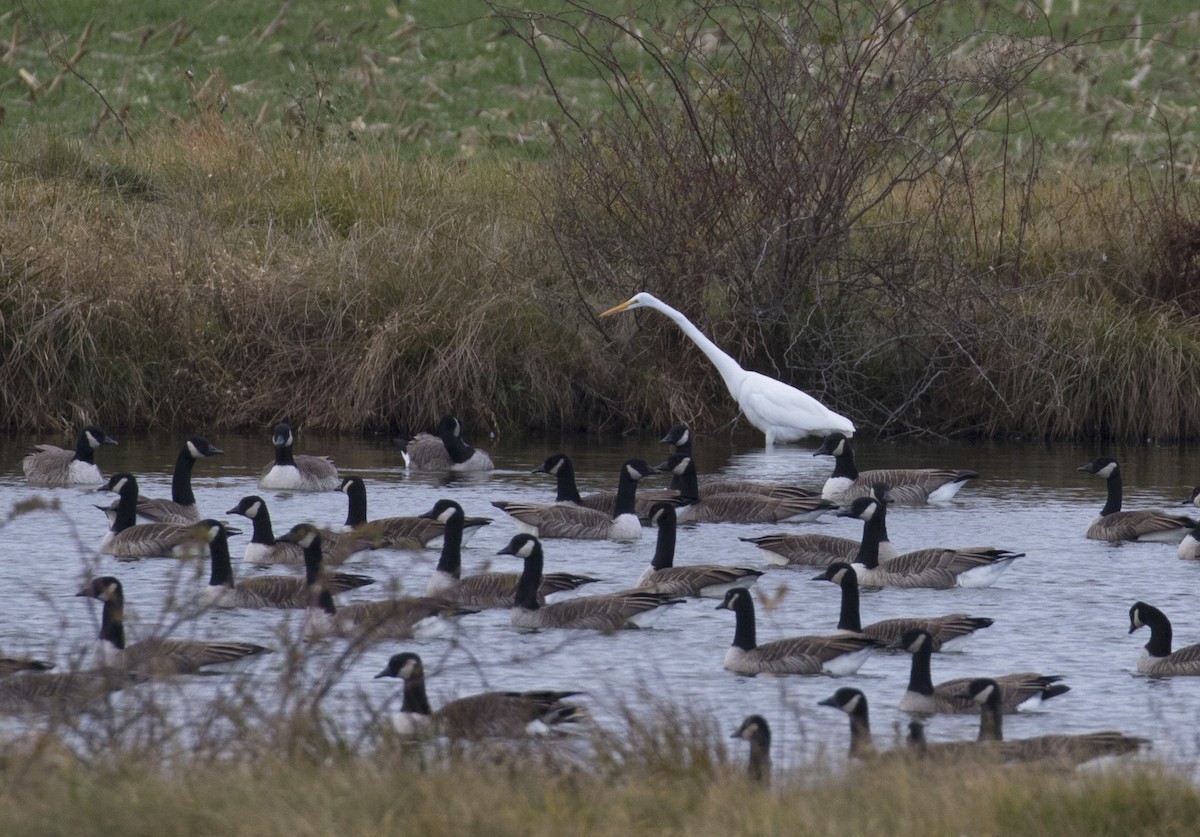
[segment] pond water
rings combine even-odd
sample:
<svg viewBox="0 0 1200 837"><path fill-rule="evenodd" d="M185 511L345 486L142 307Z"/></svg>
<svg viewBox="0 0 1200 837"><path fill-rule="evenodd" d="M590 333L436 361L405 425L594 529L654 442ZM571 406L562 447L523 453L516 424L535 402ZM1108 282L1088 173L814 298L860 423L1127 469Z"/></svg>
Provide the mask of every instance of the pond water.
<svg viewBox="0 0 1200 837"><path fill-rule="evenodd" d="M990 589L864 591L863 623L896 616L961 612L996 620L958 652L933 657L934 680L1032 670L1064 676L1071 692L1005 722L1008 737L1114 728L1153 739L1155 756L1189 766L1198 761L1199 679L1140 677L1134 667L1149 631L1128 635L1128 608L1138 598L1162 608L1173 621L1177 647L1200 640L1200 611L1194 606L1200 562L1179 561L1172 545L1111 545L1083 538L1104 501L1104 482L1075 468L1104 451L1121 460L1128 508L1161 507L1178 512L1200 475L1187 451L1174 447L1086 448L1021 444L895 443L863 440L856 445L859 467L964 467L981 473L946 506L894 507L887 518L891 539L900 552L931 546L997 546L1026 553ZM819 757L842 758L849 741L846 717L817 703L845 684L867 692L877 742L886 747L908 719L895 708L907 684L910 657L875 655L854 677L743 677L723 670L722 659L733 637L733 615L706 598L675 606L652 629L607 635L585 632L517 632L504 609L467 617L453 638L377 643L342 675L325 705L330 713L398 706L399 681L373 679L394 652L413 649L425 657L433 705L484 689L578 688L599 724L615 724L624 707L647 710L661 702L707 717L727 736L749 713L762 713L772 724L776 765L806 765ZM207 580L207 563L150 559L125 563L93 553L108 524L94 505L114 497L85 489L31 489L24 484L19 461L33 442L65 439L0 438L0 515L35 495L57 501L61 508L14 515L0 530L7 602L0 620L0 651L70 662L94 639L100 608L73 595L91 575L112 574L123 579L130 616L131 641L172 617L165 600L184 601ZM613 487L620 462L630 455L661 463L668 451L652 437L601 441L583 436L550 440L476 440L491 452L499 470L470 478L408 473L389 439L299 437L297 452L331 454L343 473L365 477L371 518L425 512L442 496L458 500L469 514L494 518L464 549L464 573L520 567L514 559L495 555L517 530L490 502L499 499L552 500L553 479L529 471L560 449L574 458L582 492ZM279 535L296 521L341 525L347 504L342 493L288 495L257 491L256 476L272 455L268 431L252 436L209 436L226 454L197 464L193 483L203 513L228 520L244 532L231 540L237 576L288 569L257 570L236 561L249 537L249 521L225 513L245 495L263 493ZM758 436L723 436L695 441L700 470L765 481L790 481L818 489L832 468L831 458L811 456L817 442L763 450ZM758 607L758 641L834 630L840 598L835 584L810 581L817 569L770 569L755 588L778 607ZM817 524L769 525L704 524L680 527L676 563L717 562L766 567L761 552L738 538L783 530L861 536L861 523L829 516ZM654 529L638 543L547 540L545 568L600 576L583 594L620 590L633 584L654 553ZM240 610L203 613L172 625L172 636L238 639L273 645L299 634L302 612ZM167 497L180 436L117 434L121 445L100 449L97 459L106 475L125 469L137 474L145 495ZM374 575L381 584L344 595L343 602L379 597L389 585L420 594L437 560L437 551L369 553L348 563L346 570ZM938 716L928 728L931 741L974 737L978 716ZM247 674L269 687L286 663L278 653L256 661ZM306 647L314 660L334 659L345 643L327 640ZM226 676L194 679L198 696L219 691ZM666 485L665 476L643 484Z"/></svg>

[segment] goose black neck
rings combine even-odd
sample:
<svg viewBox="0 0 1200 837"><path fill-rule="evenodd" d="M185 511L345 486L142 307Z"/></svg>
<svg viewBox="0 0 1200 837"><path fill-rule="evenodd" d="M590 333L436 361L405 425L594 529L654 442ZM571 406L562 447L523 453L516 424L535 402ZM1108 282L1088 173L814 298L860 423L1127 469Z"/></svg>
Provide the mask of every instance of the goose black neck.
<svg viewBox="0 0 1200 837"><path fill-rule="evenodd" d="M1121 473L1118 467L1113 470L1111 474L1107 479L1107 498L1106 503L1101 512L1101 516L1106 516L1121 511L1123 489Z"/></svg>
<svg viewBox="0 0 1200 837"><path fill-rule="evenodd" d="M850 716L850 757L864 757L875 752L870 726L868 705L861 699L859 704Z"/></svg>
<svg viewBox="0 0 1200 837"><path fill-rule="evenodd" d="M680 444L674 445L674 453L692 458L692 448L691 433L689 429L684 441ZM683 475L673 475L670 487L674 491L682 493L684 486L684 479Z"/></svg>
<svg viewBox="0 0 1200 837"><path fill-rule="evenodd" d="M771 767L769 747L769 739L764 740L763 736L756 736L750 739L750 754L748 770L749 779L756 782L768 782Z"/></svg>
<svg viewBox="0 0 1200 837"><path fill-rule="evenodd" d="M844 569L840 580L841 596L841 606L838 625L839 630L858 632L862 631L860 608L860 596L856 573L851 569Z"/></svg>
<svg viewBox="0 0 1200 837"><path fill-rule="evenodd" d="M444 523L443 542L440 556L437 571L449 574L456 579L461 579L461 551L463 538L464 516L461 511L455 510Z"/></svg>
<svg viewBox="0 0 1200 837"><path fill-rule="evenodd" d="M318 582L316 583L310 583L308 587L308 608L321 610L327 615L332 616L336 614L336 607L333 600L332 594Z"/></svg>
<svg viewBox="0 0 1200 837"><path fill-rule="evenodd" d="M272 523L266 504L260 501L258 510L251 519L252 527L252 535L251 539L253 543L271 546L276 544Z"/></svg>
<svg viewBox="0 0 1200 837"><path fill-rule="evenodd" d="M995 686L987 701L981 707L980 725L978 737L978 741L1003 741L1002 724L1002 715L1000 711L999 687Z"/></svg>
<svg viewBox="0 0 1200 837"><path fill-rule="evenodd" d="M913 653L908 686L908 691L917 694L928 697L934 695L934 687L931 675L931 664L932 650L929 642L925 642L920 649Z"/></svg>
<svg viewBox="0 0 1200 837"><path fill-rule="evenodd" d="M864 521L863 536L855 561L869 569L876 569L879 565L879 550L880 544L886 535L886 502L876 501L875 510L871 517Z"/></svg>
<svg viewBox="0 0 1200 837"><path fill-rule="evenodd" d="M86 430L80 432L77 438L74 455L75 460L90 464L94 463L94 451L89 442Z"/></svg>
<svg viewBox="0 0 1200 837"><path fill-rule="evenodd" d="M104 602L99 639L110 643L119 650L123 650L126 646L126 640L123 619L123 595L118 589Z"/></svg>
<svg viewBox="0 0 1200 837"><path fill-rule="evenodd" d="M542 578L544 563L544 557L540 543L535 544L529 556L524 559L524 567L518 582L514 605L516 607L528 610L536 610L540 608L538 593Z"/></svg>
<svg viewBox="0 0 1200 837"><path fill-rule="evenodd" d="M131 478L127 478L126 482L119 492L119 497L111 528L111 532L118 533L136 525L136 513L138 498L138 488L136 482Z"/></svg>
<svg viewBox="0 0 1200 837"><path fill-rule="evenodd" d="M193 506L197 504L191 485L191 479L195 461L185 443L178 456L174 468L172 479L172 500L176 503L186 506Z"/></svg>
<svg viewBox="0 0 1200 837"><path fill-rule="evenodd" d="M659 516L657 523L658 529L655 552L651 565L654 569L659 570L673 567L677 532L677 520L673 509L666 509Z"/></svg>
<svg viewBox="0 0 1200 837"><path fill-rule="evenodd" d="M228 542L228 535L222 531L209 544L211 568L209 586L219 586L234 587L234 581Z"/></svg>
<svg viewBox="0 0 1200 837"><path fill-rule="evenodd" d="M319 583L322 563L322 549L321 538L317 534L303 550L306 572L306 584L311 586Z"/></svg>
<svg viewBox="0 0 1200 837"><path fill-rule="evenodd" d="M694 460L689 457L684 472L675 476L679 482L678 489L681 501L687 504L699 502L698 478ZM675 479L672 484L674 488Z"/></svg>
<svg viewBox="0 0 1200 837"><path fill-rule="evenodd" d="M749 595L739 595L734 599L733 608L735 615L735 635L732 645L744 651L753 651L756 647L756 636L755 613L753 603Z"/></svg>
<svg viewBox="0 0 1200 837"><path fill-rule="evenodd" d="M352 528L367 523L367 498L365 486L361 481L356 479L349 482L346 488L346 492L348 499L348 510L345 525Z"/></svg>
<svg viewBox="0 0 1200 837"><path fill-rule="evenodd" d="M556 486L557 490L556 501L562 502L581 503L581 496L577 487L573 463L568 459L564 459L559 463L556 474Z"/></svg>
<svg viewBox="0 0 1200 837"><path fill-rule="evenodd" d="M628 465L622 465L619 478L614 513L614 518L627 514L636 514L636 496L637 480L630 474Z"/></svg>
<svg viewBox="0 0 1200 837"><path fill-rule="evenodd" d="M276 446L275 451L275 465L280 466L290 466L295 467L295 461L293 449L293 444L286 444L288 445Z"/></svg>
<svg viewBox="0 0 1200 837"><path fill-rule="evenodd" d="M423 671L415 671L405 679L401 712L417 714L428 716L432 714L426 691L425 680Z"/></svg>
<svg viewBox="0 0 1200 837"><path fill-rule="evenodd" d="M460 435L450 428L445 428L440 433L442 441L451 460L456 464L462 464L471 458L475 451L473 447L464 441Z"/></svg>
<svg viewBox="0 0 1200 837"><path fill-rule="evenodd" d="M1167 657L1171 652L1173 640L1173 630L1169 619L1160 611L1156 609L1151 610L1149 606L1140 607L1142 621L1150 628L1150 638L1144 647L1149 654L1154 657Z"/></svg>
<svg viewBox="0 0 1200 837"><path fill-rule="evenodd" d="M835 455L835 466L832 474L832 478L847 478L851 480L857 480L859 474L849 440L845 440L841 443L842 453Z"/></svg>

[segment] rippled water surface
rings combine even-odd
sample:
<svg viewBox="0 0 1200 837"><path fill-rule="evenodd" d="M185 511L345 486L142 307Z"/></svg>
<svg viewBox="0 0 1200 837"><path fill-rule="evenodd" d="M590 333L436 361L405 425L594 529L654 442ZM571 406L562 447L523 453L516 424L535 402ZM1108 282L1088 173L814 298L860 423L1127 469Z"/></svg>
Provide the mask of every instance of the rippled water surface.
<svg viewBox="0 0 1200 837"><path fill-rule="evenodd" d="M996 620L959 653L934 656L934 680L1032 670L1064 676L1072 691L1005 723L1009 737L1115 728L1153 739L1157 756L1192 765L1196 760L1200 678L1152 679L1135 673L1136 658L1149 633L1128 634L1128 607L1138 598L1162 608L1173 621L1177 646L1200 641L1200 614L1194 604L1200 563L1179 561L1172 545L1112 545L1086 540L1083 533L1104 502L1104 482L1075 468L1102 451L1062 446L885 443L863 440L857 450L859 467L966 467L981 472L949 505L891 509L887 522L899 552L931 546L995 546L1026 552L991 589L865 591L862 598L863 623L896 616L963 612ZM722 659L733 635L733 615L705 598L670 609L654 629L606 636L587 632L517 632L503 610L466 617L456 638L379 644L352 667L330 698L329 711L350 713L394 699L399 681L373 679L392 653L410 648L425 656L433 704L488 688L580 688L599 723L613 723L622 706L650 705L653 697L713 716L720 729L732 731L746 714L761 713L772 723L777 764L802 764L823 753L839 758L848 744L847 720L839 711L816 704L844 684L867 692L876 739L885 746L907 720L895 707L908 682L909 656L874 656L854 677L740 677L722 669ZM0 650L66 661L94 638L99 616L96 603L72 597L89 575L116 574L125 584L133 640L160 622L169 593L185 598L207 579L207 563L151 559L126 563L93 554L108 524L94 505L115 496L84 489L33 490L24 485L19 459L35 440L67 444L66 439L0 438L0 510L36 495L58 501L62 512L43 510L14 516L0 531L7 601L0 619ZM499 499L552 500L553 479L528 472L557 449L574 457L582 492L612 487L622 459L636 455L658 464L667 452L654 438L601 442L585 439L486 443L499 469L490 475L457 478L405 472L398 451L385 441L303 436L296 451L333 455L342 472L366 478L370 517L423 513L440 497L456 498L468 513L495 519L464 550L464 573L520 567L496 553L517 530L490 502ZM236 575L264 572L236 563L249 536L249 521L224 514L243 496L257 493L257 474L273 455L266 430L257 437L210 437L227 455L198 463L193 483L203 514L224 518L245 531L231 540ZM840 600L836 585L811 581L817 569L771 569L756 586L760 596L779 603L769 610L759 598L759 641L834 630ZM790 481L818 489L832 468L832 459L811 456L815 443L764 451L752 436L696 442L700 470L766 481ZM1177 512L1200 473L1192 455L1173 447L1105 450L1121 459L1128 508L1164 507ZM602 577L582 593L597 593L630 587L653 555L654 531L637 543L547 540L546 568ZM709 524L680 527L676 563L721 562L766 567L760 552L738 538L782 530L861 536L861 523L829 516L824 523L785 526ZM133 471L147 496L168 496L178 438L119 436L121 444L98 452L103 472ZM299 632L301 612L239 610L206 613L173 627L172 635L278 642L279 632ZM352 592L343 601L376 598L389 583L420 594L438 557L429 552L377 552L354 559L346 569L375 575L381 585ZM298 521L340 525L347 509L341 494L267 494L277 535ZM933 740L973 737L976 716L938 716L928 732ZM269 690L284 655L257 660L250 672ZM308 653L333 657L342 645L331 641L312 644ZM219 690L223 677L205 678L200 692Z"/></svg>

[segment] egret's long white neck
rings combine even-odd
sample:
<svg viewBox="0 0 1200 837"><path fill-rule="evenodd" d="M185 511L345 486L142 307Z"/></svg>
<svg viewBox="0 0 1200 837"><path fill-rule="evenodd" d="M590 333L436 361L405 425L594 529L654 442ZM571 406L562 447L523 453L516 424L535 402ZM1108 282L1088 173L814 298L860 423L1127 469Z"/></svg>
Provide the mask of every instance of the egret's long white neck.
<svg viewBox="0 0 1200 837"><path fill-rule="evenodd" d="M735 396L745 375L745 371L738 362L709 339L680 312L660 300L654 298L659 310L675 322L688 337L700 348L717 369L726 385Z"/></svg>

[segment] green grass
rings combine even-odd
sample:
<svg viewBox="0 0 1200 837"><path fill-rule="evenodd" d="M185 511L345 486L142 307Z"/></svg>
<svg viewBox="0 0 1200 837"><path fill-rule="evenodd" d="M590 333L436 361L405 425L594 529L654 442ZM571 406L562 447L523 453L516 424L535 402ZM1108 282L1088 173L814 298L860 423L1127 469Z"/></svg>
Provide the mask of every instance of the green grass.
<svg viewBox="0 0 1200 837"><path fill-rule="evenodd" d="M5 59L0 85L6 111L6 133L49 132L77 137L121 135L115 120L97 124L105 109L98 95L68 70L68 64L100 91L136 134L213 107L225 118L334 141L374 138L403 153L461 157L489 149L520 156L546 154L554 143L550 127L564 122L532 53L478 0L348 0L336 6L218 0L181 9L176 3L132 2L102 6L52 0L21 4L0 16L0 47ZM1034 134L1045 137L1053 157L1146 157L1167 124L1190 162L1198 145L1191 95L1200 82L1200 23L1187 0L1156 3L1058 0L1047 15L1017 13L1002 3L949 4L917 20L943 48L957 50L965 61L985 60L988 50L1005 48L1006 38L1048 38L1063 43L1094 33L1041 68L1005 116L1007 126L1032 124ZM549 48L549 67L565 98L585 117L610 105L607 86L587 60L571 49ZM640 15L669 33L692 6L648 4L633 0L606 0L593 6L612 15ZM539 0L519 5L536 13L567 8L562 4ZM629 65L651 73L643 58L626 48Z"/></svg>

